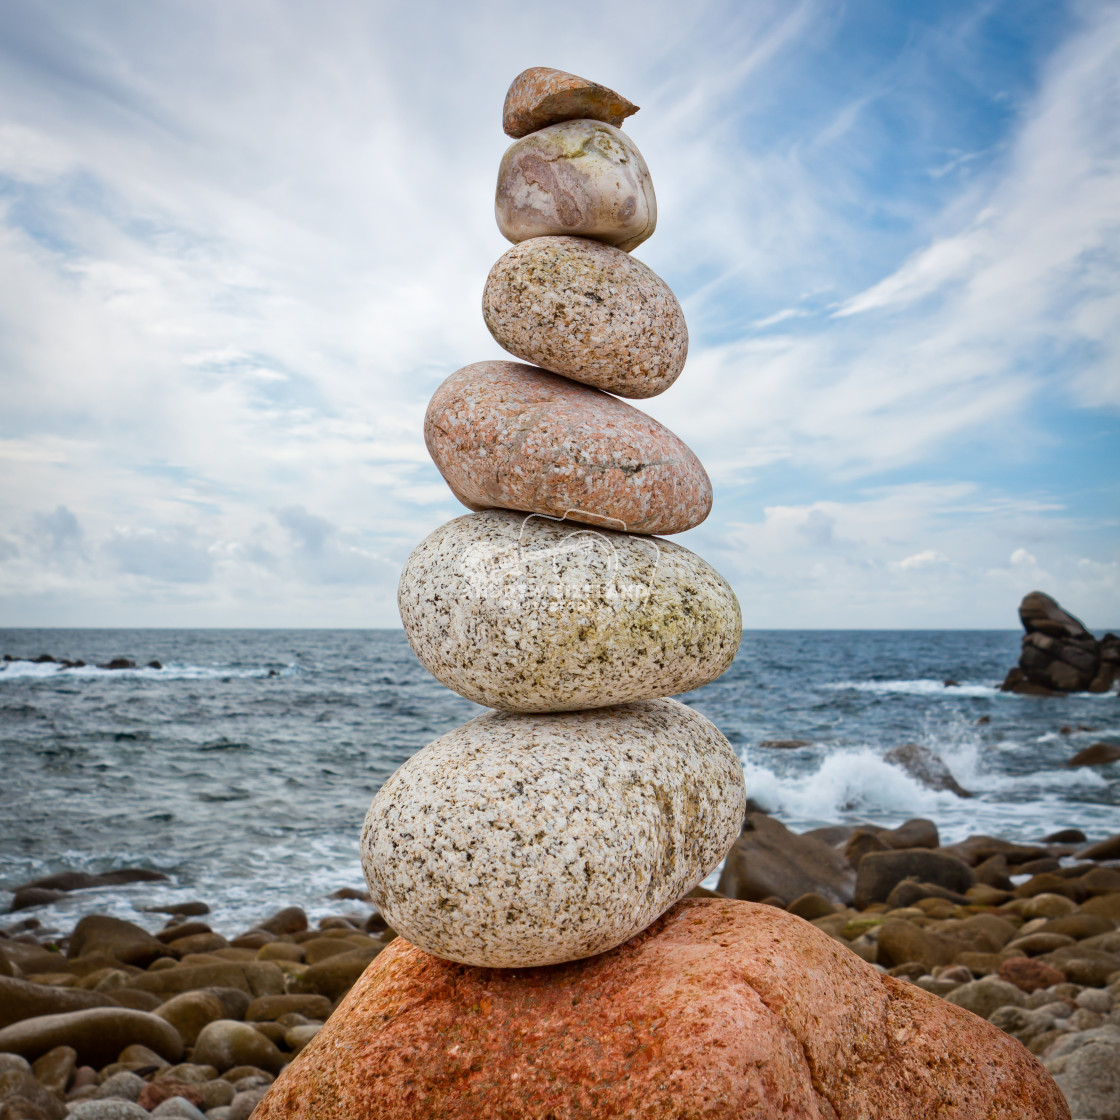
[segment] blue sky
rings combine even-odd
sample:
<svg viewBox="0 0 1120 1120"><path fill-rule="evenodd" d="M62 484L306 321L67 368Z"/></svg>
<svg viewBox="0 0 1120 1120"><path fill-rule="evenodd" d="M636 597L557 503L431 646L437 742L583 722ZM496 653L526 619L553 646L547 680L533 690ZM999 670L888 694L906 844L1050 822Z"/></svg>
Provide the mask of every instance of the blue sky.
<svg viewBox="0 0 1120 1120"><path fill-rule="evenodd" d="M737 588L747 627L1013 627L1019 597L1039 586L1098 628L1120 625L1120 8L1114 3L662 3L545 5L169 0L159 4L9 0L0 17L0 625L396 626L395 581L410 548L459 509L423 451L422 412L439 381L464 364L502 355L480 320L481 282L505 247L491 213L505 86L526 65L553 65L608 83L643 107L625 128L644 153L659 196L659 230L635 253L668 281L683 303L693 340L686 370L668 393L640 405L683 437L710 468L717 499L709 522L678 539L717 565Z"/></svg>

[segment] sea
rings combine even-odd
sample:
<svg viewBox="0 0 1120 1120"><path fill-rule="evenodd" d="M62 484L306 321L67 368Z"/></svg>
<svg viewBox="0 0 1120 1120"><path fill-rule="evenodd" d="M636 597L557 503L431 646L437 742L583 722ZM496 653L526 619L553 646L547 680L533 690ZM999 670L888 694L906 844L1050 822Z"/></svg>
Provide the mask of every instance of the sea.
<svg viewBox="0 0 1120 1120"><path fill-rule="evenodd" d="M358 836L371 799L394 769L430 741L483 711L445 688L424 671L399 630L8 630L1 630L0 711L0 929L34 916L44 928L68 931L85 912L111 913L157 929L165 919L146 908L202 899L211 907L210 924L228 937L286 905L301 904L313 919L336 913L369 913L365 903L329 897L342 888L363 888ZM1017 631L781 631L746 631L736 661L720 680L679 698L714 721L743 758L749 797L796 832L847 821L893 826L915 816L933 819L946 843L977 833L1030 842L1060 828L1079 827L1091 841L1120 831L1120 763L1073 770L1064 764L1079 749L1097 741L1120 742L1120 698L1116 694L1039 698L1000 693L997 685L1019 656ZM158 869L168 880L73 892L62 902L6 914L13 886L63 869L97 872L129 867ZM937 754L971 798L928 788L883 755L910 742ZM34 661L41 654L87 662L82 668ZM115 657L134 661L135 669L98 668ZM774 740L802 740L800 747L767 747Z"/></svg>

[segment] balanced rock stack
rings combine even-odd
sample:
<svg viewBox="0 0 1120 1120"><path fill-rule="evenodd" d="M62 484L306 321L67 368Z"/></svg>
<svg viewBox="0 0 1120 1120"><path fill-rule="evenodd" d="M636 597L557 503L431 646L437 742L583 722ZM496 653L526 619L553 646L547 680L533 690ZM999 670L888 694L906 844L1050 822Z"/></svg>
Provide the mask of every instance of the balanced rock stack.
<svg viewBox="0 0 1120 1120"><path fill-rule="evenodd" d="M739 605L728 583L697 555L659 537L699 525L711 510L711 484L699 460L672 432L618 397L647 398L668 389L684 367L688 329L669 286L629 253L655 231L656 203L646 162L618 125L638 109L612 90L561 71L535 67L516 78L506 98L503 127L515 140L500 164L496 205L499 228L515 245L491 268L482 307L494 339L521 361L480 361L451 375L434 394L424 423L427 448L455 495L474 512L438 528L410 555L400 581L399 605L407 637L422 663L446 686L491 710L419 751L384 784L369 809L360 844L371 897L399 937L370 965L314 1040L279 1078L254 1113L255 1120L459 1117L912 1117L1068 1117L1056 1089L1025 1048L971 1015L879 973L809 924L772 908L718 898L683 899L724 857L743 826L746 794L741 760L710 720L669 697L711 682L729 667L742 637Z"/></svg>

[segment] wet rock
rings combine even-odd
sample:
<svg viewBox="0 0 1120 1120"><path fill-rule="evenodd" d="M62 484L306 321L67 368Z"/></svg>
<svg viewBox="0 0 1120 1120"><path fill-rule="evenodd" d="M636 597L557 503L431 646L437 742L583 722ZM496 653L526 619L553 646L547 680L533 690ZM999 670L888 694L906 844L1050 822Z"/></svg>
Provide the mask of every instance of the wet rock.
<svg viewBox="0 0 1120 1120"><path fill-rule="evenodd" d="M61 1120L66 1114L66 1110L60 1098L49 1091L30 1074L17 1070L0 1073L0 1107L11 1106L17 1101L24 1102L36 1109L48 1120Z"/></svg>
<svg viewBox="0 0 1120 1120"><path fill-rule="evenodd" d="M809 921L835 913L835 905L827 899L815 892L809 892L798 897L786 907L788 912Z"/></svg>
<svg viewBox="0 0 1120 1120"><path fill-rule="evenodd" d="M130 985L140 990L154 993L168 999L175 994L205 988L234 988L249 993L250 987L244 967L237 964L214 961L214 963L191 965L182 964L176 967L158 971L149 971L130 980Z"/></svg>
<svg viewBox="0 0 1120 1120"><path fill-rule="evenodd" d="M280 910L259 924L259 928L267 932L280 936L288 935L300 932L308 928L308 922L306 913L301 907L291 906Z"/></svg>
<svg viewBox="0 0 1120 1120"><path fill-rule="evenodd" d="M251 1025L234 1020L218 1020L204 1027L196 1042L194 1050L194 1061L214 1066L220 1072L239 1065L251 1065L277 1074L285 1063L283 1055L273 1044Z"/></svg>
<svg viewBox="0 0 1120 1120"><path fill-rule="evenodd" d="M712 485L699 460L679 438L650 417L614 396L532 367L505 361L488 361L466 366L443 382L428 405L424 431L429 454L457 497L473 509L504 508L642 534L673 534L701 524L712 506Z"/></svg>
<svg viewBox="0 0 1120 1120"><path fill-rule="evenodd" d="M762 813L748 813L740 835L727 855L718 886L720 893L728 897L757 902L769 897L776 897L784 907L800 896L811 892L842 906L850 901L855 876L844 857L829 845L812 837L793 833L778 821Z"/></svg>
<svg viewBox="0 0 1120 1120"><path fill-rule="evenodd" d="M679 694L715 679L730 665L742 635L739 605L728 583L700 557L667 540L574 526L499 509L457 518L436 530L413 551L400 578L398 603L407 638L424 666L444 684L477 703L507 711L540 712L579 710Z"/></svg>
<svg viewBox="0 0 1120 1120"><path fill-rule="evenodd" d="M911 962L920 963L926 972L930 972L934 967L951 963L964 946L958 941L932 932L904 920L890 919L878 927L878 962L889 968Z"/></svg>
<svg viewBox="0 0 1120 1120"><path fill-rule="evenodd" d="M680 306L666 283L644 264L620 249L584 238L551 236L533 238L512 247L495 264L488 275L483 296L483 317L497 344L529 364L624 397L643 398L655 396L671 386L683 368L688 351L688 332Z"/></svg>
<svg viewBox="0 0 1120 1120"><path fill-rule="evenodd" d="M401 940L385 952L314 1040L279 1078L260 1105L256 1120L348 1120L354 1116L459 1118L552 1115L556 1120L593 1115L619 1117L704 1115L712 1120L750 1116L874 1116L879 1120L907 1120L936 1113L964 1118L1001 1114L1023 1120L1069 1118L1059 1094L1019 1042L904 981L881 975L808 924L777 909L727 900L684 901L627 945L585 961L528 972L478 970L437 960Z"/></svg>
<svg viewBox="0 0 1120 1120"><path fill-rule="evenodd" d="M187 917L200 916L210 913L210 908L204 901L190 901L182 903L178 903L144 908L143 913L159 913Z"/></svg>
<svg viewBox="0 0 1120 1120"><path fill-rule="evenodd" d="M940 756L928 748L910 743L892 749L883 756L885 761L900 768L927 788L940 791L949 791L963 798L972 798L974 794L961 786ZM937 847L936 843L927 846Z"/></svg>
<svg viewBox="0 0 1120 1120"><path fill-rule="evenodd" d="M331 1001L322 996L311 994L289 994L262 997L253 1001L245 1013L245 1021L273 1021L286 1014L294 1012L315 1019L326 1019L331 1013Z"/></svg>
<svg viewBox="0 0 1120 1120"><path fill-rule="evenodd" d="M884 902L894 887L904 879L913 879L934 884L962 894L975 882L975 877L969 865L946 852L923 849L906 849L886 852L870 852L861 859L857 872L854 905L861 910L875 902Z"/></svg>
<svg viewBox="0 0 1120 1120"><path fill-rule="evenodd" d="M756 743L757 747L765 749L797 749L812 745L812 741L799 739L767 739Z"/></svg>
<svg viewBox="0 0 1120 1120"><path fill-rule="evenodd" d="M68 1046L76 1050L80 1062L101 1066L114 1059L121 1049L131 1043L142 1043L170 1060L177 1060L182 1054L182 1043L178 1034L168 1023L152 1014L120 1008L95 1008L22 1020L0 1030L0 1051L9 1051L34 1060L57 1046Z"/></svg>
<svg viewBox="0 0 1120 1120"><path fill-rule="evenodd" d="M77 1064L77 1053L72 1047L60 1046L49 1051L34 1062L32 1072L37 1081L52 1092L63 1095L66 1091Z"/></svg>
<svg viewBox="0 0 1120 1120"><path fill-rule="evenodd" d="M300 974L294 985L294 994L318 994L332 1001L336 1000L346 993L380 951L383 946L366 949L358 949L332 957L308 968Z"/></svg>
<svg viewBox="0 0 1120 1120"><path fill-rule="evenodd" d="M516 141L504 154L499 168L495 206L496 221L504 237L516 244L533 237L560 235L587 237L630 251L651 236L656 226L657 210L652 181L643 157L631 139L613 125L585 118L556 123Z"/></svg>
<svg viewBox="0 0 1120 1120"><path fill-rule="evenodd" d="M986 976L958 988L946 997L947 1001L970 1011L986 1020L998 1008L1009 1006L1023 1007L1026 1001L1025 994L1019 987L995 976Z"/></svg>
<svg viewBox="0 0 1120 1120"><path fill-rule="evenodd" d="M1120 834L1116 834L1101 841L1091 844L1080 850L1076 854L1078 859L1106 861L1120 859Z"/></svg>
<svg viewBox="0 0 1120 1120"><path fill-rule="evenodd" d="M998 978L1014 985L1024 992L1031 993L1066 981L1067 977L1062 971L1041 961L1033 960L1027 957L1014 957L1006 960L1001 964L998 973Z"/></svg>
<svg viewBox="0 0 1120 1120"><path fill-rule="evenodd" d="M133 660L123 657L116 657L98 667L108 670L118 670L133 669L137 668L136 664Z"/></svg>
<svg viewBox="0 0 1120 1120"><path fill-rule="evenodd" d="M74 988L53 987L32 982L21 978L0 976L0 1028L31 1018L93 1008L115 1007L114 1000L107 995Z"/></svg>
<svg viewBox="0 0 1120 1120"><path fill-rule="evenodd" d="M616 127L639 108L609 88L567 72L547 67L532 67L519 74L507 91L503 109L503 129L508 136L518 138L557 122L584 118L607 122Z"/></svg>
<svg viewBox="0 0 1120 1120"><path fill-rule="evenodd" d="M70 935L67 952L70 959L98 952L102 952L123 963L145 968L158 958L174 955L165 945L143 928L133 923L104 915L96 914L83 917Z"/></svg>
<svg viewBox="0 0 1120 1120"><path fill-rule="evenodd" d="M30 880L11 888L15 891L36 888L68 892L76 890L143 882L167 881L168 877L164 873L144 868L127 868L97 874L71 871L60 872Z"/></svg>
<svg viewBox="0 0 1120 1120"><path fill-rule="evenodd" d="M1089 766L1103 766L1120 760L1120 745L1113 743L1097 742L1079 751L1064 764L1068 767L1073 768Z"/></svg>
<svg viewBox="0 0 1120 1120"><path fill-rule="evenodd" d="M177 1032L186 1046L193 1046L203 1028L211 1022L228 1017L227 1011L220 999L211 992L201 990L185 992L173 997L159 1007L153 1014L169 1023Z"/></svg>
<svg viewBox="0 0 1120 1120"><path fill-rule="evenodd" d="M604 951L633 936L717 866L738 833L745 801L742 765L735 752L711 722L677 700L658 699L599 710L532 716L491 712L447 734L413 756L390 777L372 803L362 836L362 862L375 903L397 933L438 956L491 968L552 964Z"/></svg>

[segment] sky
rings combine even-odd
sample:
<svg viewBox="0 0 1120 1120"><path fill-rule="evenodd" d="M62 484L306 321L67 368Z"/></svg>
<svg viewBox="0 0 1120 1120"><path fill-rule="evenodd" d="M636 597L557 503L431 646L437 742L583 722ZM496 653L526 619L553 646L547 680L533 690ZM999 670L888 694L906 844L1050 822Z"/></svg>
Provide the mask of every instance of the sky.
<svg viewBox="0 0 1120 1120"><path fill-rule="evenodd" d="M638 405L681 435L706 464L716 491L709 520L675 539L712 562L736 588L747 628L1014 628L1022 595L1045 589L1095 629L1120 626L1120 3L1047 0L750 0L461 4L375 0L5 0L0 22L0 626L396 627L396 582L407 555L425 535L461 512L423 448L422 414L441 380L467 363L504 356L480 317L482 281L507 246L492 217L505 89L524 67L550 65L608 84L643 108L624 128L646 157L658 195L659 229L634 253L674 288L690 325L690 360L673 388Z"/></svg>

